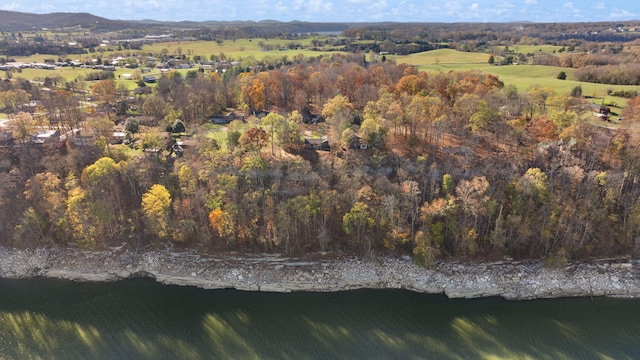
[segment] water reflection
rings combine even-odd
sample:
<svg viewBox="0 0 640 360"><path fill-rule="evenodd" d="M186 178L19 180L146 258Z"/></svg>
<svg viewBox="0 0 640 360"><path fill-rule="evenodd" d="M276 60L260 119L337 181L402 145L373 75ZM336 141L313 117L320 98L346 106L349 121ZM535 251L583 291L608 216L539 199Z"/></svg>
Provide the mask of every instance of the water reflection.
<svg viewBox="0 0 640 360"><path fill-rule="evenodd" d="M521 302L509 302L499 299L455 300L401 291L360 291L326 294L297 293L291 294L251 293L227 290L217 291L162 286L151 281L138 279L108 284L81 284L47 280L0 281L0 358L68 358L239 359L387 359L392 358L415 359L635 359L640 358L640 323L640 301L617 299L567 299Z"/></svg>

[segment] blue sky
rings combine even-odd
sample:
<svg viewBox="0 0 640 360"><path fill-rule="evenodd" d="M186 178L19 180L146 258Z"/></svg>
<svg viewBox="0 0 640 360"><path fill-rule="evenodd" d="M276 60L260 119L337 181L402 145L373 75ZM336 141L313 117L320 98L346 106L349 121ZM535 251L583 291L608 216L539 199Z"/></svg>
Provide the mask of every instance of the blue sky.
<svg viewBox="0 0 640 360"><path fill-rule="evenodd" d="M111 19L148 19L173 21L190 20L196 21L213 20L274 20L289 21L294 20L324 22L368 22L385 21L408 22L502 22L511 21L556 22L613 21L640 19L640 0L576 0L572 1L532 0L446 0L436 1L414 0L193 0L99 0L88 1L68 0L8 0L0 9L24 12L40 13L61 12L85 12Z"/></svg>

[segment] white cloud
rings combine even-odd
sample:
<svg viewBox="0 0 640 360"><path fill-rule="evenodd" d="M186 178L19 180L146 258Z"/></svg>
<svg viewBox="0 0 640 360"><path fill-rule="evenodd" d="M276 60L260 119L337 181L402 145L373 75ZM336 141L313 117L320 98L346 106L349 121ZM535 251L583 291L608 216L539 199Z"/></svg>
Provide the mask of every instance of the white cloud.
<svg viewBox="0 0 640 360"><path fill-rule="evenodd" d="M537 4L537 0L526 0L524 1L525 5L535 5Z"/></svg>
<svg viewBox="0 0 640 360"><path fill-rule="evenodd" d="M293 3L293 10L296 11L300 11L302 8L304 4L304 1L302 0L294 0Z"/></svg>
<svg viewBox="0 0 640 360"><path fill-rule="evenodd" d="M631 19L637 16L637 15L625 9L614 8L610 14L610 17L616 19L627 19L625 20Z"/></svg>
<svg viewBox="0 0 640 360"><path fill-rule="evenodd" d="M456 1L451 2L447 1L440 9L444 8L444 13L447 15L456 15L456 16L460 15L461 9L462 11L462 6Z"/></svg>
<svg viewBox="0 0 640 360"><path fill-rule="evenodd" d="M280 13L288 13L289 9L288 6L283 4L282 2L277 2L275 6L275 10Z"/></svg>
<svg viewBox="0 0 640 360"><path fill-rule="evenodd" d="M582 16L580 15L581 11L580 8L575 7L573 2L567 2L563 4L563 11L565 11L565 14L568 15L572 16L575 18L579 18Z"/></svg>
<svg viewBox="0 0 640 360"><path fill-rule="evenodd" d="M506 1L502 1L495 4L495 10L499 12L508 11L510 11L516 8L516 5L511 2Z"/></svg>
<svg viewBox="0 0 640 360"><path fill-rule="evenodd" d="M307 7L308 11L315 12L319 12L328 11L332 10L333 6L333 3L329 2L325 2L322 0L309 0Z"/></svg>
<svg viewBox="0 0 640 360"><path fill-rule="evenodd" d="M380 12L386 10L387 6L387 4L386 0L380 0L376 2L375 2L369 6L369 9L376 12Z"/></svg>
<svg viewBox="0 0 640 360"><path fill-rule="evenodd" d="M477 11L479 7L479 4L477 3L472 3L469 7L469 9L473 11Z"/></svg>
<svg viewBox="0 0 640 360"><path fill-rule="evenodd" d="M600 3L595 3L593 6L594 9L601 10L605 8L605 3L603 2L598 2Z"/></svg>
<svg viewBox="0 0 640 360"><path fill-rule="evenodd" d="M20 8L20 4L13 2L15 3L6 4L1 7L2 10L9 11L14 11Z"/></svg>

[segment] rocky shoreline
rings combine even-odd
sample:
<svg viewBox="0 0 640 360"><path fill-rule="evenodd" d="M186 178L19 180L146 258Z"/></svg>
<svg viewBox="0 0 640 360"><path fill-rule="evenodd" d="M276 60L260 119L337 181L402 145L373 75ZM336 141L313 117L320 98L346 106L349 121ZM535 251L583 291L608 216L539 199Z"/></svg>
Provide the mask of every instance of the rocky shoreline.
<svg viewBox="0 0 640 360"><path fill-rule="evenodd" d="M206 256L190 252L150 251L136 254L123 247L97 252L58 248L50 249L19 250L0 247L0 278L17 279L42 277L80 281L104 282L137 277L150 277L161 283L169 285L194 286L207 289L235 288L239 290L279 292L304 291L327 292L366 288L375 289L405 289L422 293L445 294L451 298L469 298L497 296L513 300L583 296L610 296L634 298L640 297L640 261L627 259L603 260L584 263L573 263L561 269L547 269L542 262L494 262L478 264L443 262L430 269L418 266L409 258L378 257L367 261L355 258L322 258L312 260L289 258L271 254L254 256L227 254L217 257Z"/></svg>

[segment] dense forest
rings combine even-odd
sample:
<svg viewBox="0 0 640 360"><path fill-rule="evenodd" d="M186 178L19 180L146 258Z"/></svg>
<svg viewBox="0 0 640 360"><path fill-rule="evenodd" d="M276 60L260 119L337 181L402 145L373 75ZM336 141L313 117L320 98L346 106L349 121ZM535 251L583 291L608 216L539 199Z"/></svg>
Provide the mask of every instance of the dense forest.
<svg viewBox="0 0 640 360"><path fill-rule="evenodd" d="M285 64L257 69L235 69L219 74L193 71L186 78L173 71L162 76L152 92L140 92L133 96L109 79L97 81L90 92L101 106L86 108L73 93L73 84L48 91L18 78L1 82L0 103L11 118L13 133L4 136L0 166L0 245L24 247L55 245L73 245L91 249L127 244L134 249L171 246L209 251L280 252L299 255L323 251L411 254L424 265L441 258L546 258L555 261L636 253L640 245L640 130L640 98L632 98L624 109L624 126L615 130L596 118L578 91L562 95L549 88L535 87L521 93L495 76L473 72L426 73L391 61L367 62L361 54L297 58ZM29 135L45 127L69 134L65 143L34 143ZM243 115L226 126L210 124L209 116L229 111ZM109 138L115 123L125 125L128 145L111 144ZM71 141L78 134L92 134L96 141L88 144ZM327 139L322 151L308 146L318 139ZM190 146L176 148L175 132ZM39 110L26 107L30 100L42 101Z"/></svg>

